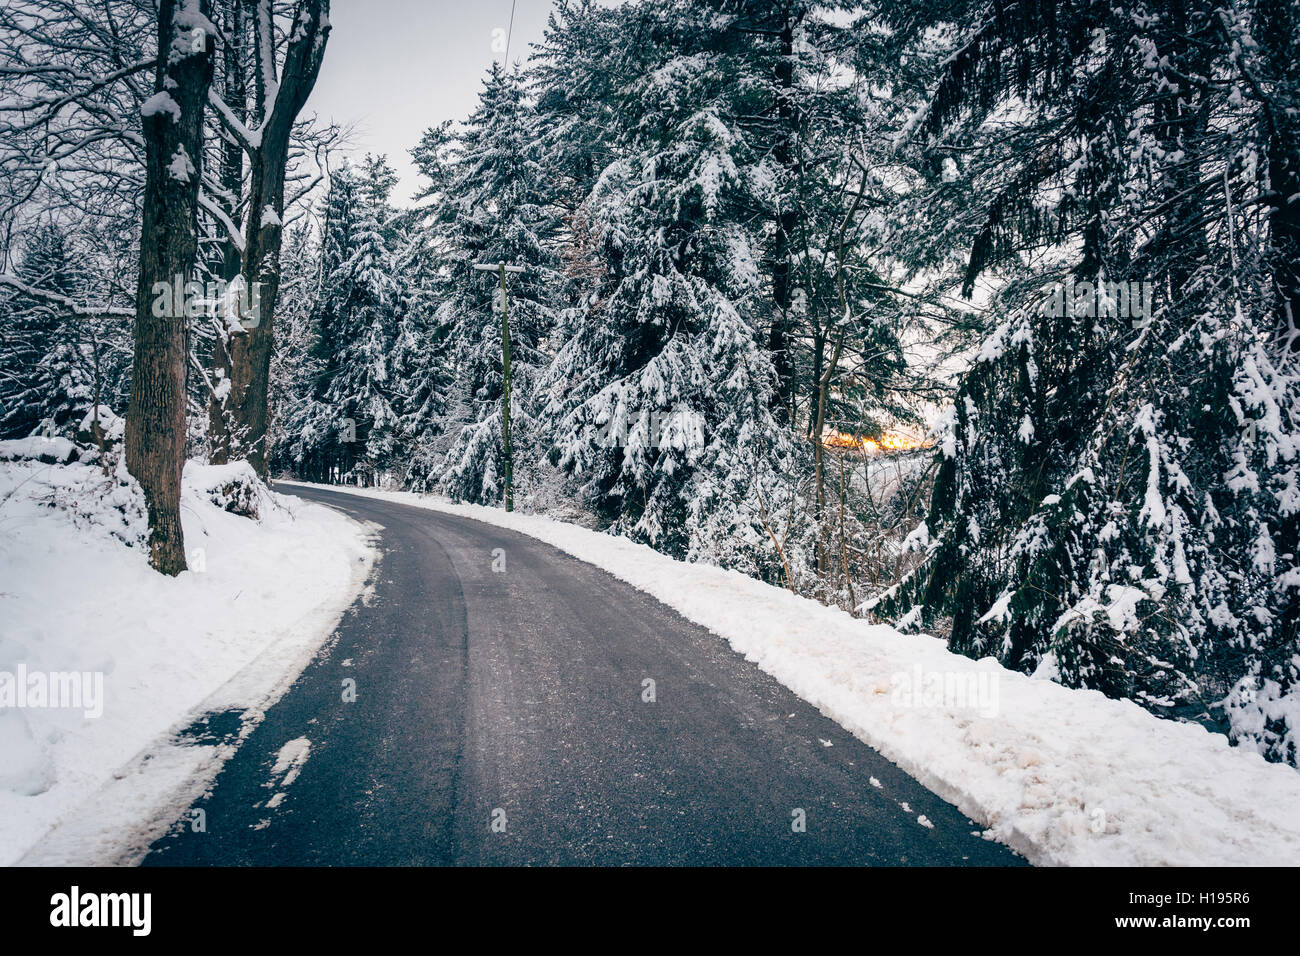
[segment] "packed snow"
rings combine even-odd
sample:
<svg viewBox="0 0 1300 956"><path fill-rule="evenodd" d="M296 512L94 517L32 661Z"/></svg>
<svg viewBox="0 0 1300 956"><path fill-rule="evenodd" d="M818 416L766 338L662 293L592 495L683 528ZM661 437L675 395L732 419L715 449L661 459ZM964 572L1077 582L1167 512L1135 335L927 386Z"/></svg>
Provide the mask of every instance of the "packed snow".
<svg viewBox="0 0 1300 956"><path fill-rule="evenodd" d="M986 838L998 840L1043 865L1300 865L1300 773L1288 766L1272 763L1196 725L1159 719L1132 702L1112 700L1095 691L1068 689L1049 680L1050 668L1030 677L1004 668L991 658L977 661L949 652L942 640L872 624L733 571L680 562L633 541L545 518L399 492L329 486L333 490L401 503L477 520L532 536L624 580L729 641L731 646L983 826Z"/></svg>

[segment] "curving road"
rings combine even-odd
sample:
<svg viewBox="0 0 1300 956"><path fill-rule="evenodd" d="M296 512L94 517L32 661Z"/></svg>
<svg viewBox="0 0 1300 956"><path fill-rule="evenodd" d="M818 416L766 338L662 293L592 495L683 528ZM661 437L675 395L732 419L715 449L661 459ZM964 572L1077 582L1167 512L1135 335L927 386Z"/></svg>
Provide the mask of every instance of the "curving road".
<svg viewBox="0 0 1300 956"><path fill-rule="evenodd" d="M971 821L703 629L611 575L528 537L474 521L344 493L295 487L292 492L384 527L372 594L348 611L333 637L226 764L207 795L193 805L206 811L206 832L192 832L189 813L151 847L145 865L843 864L892 865L1023 865L1008 849L975 836ZM217 735L239 715L215 715L203 731ZM643 700L645 679L654 680L655 701ZM355 701L343 701L348 680L355 681Z"/></svg>

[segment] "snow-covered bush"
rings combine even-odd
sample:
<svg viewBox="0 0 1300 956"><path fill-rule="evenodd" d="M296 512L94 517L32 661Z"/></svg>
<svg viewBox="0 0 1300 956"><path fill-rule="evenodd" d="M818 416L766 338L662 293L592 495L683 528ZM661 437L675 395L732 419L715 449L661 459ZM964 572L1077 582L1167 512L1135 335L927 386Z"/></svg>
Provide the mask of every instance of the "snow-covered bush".
<svg viewBox="0 0 1300 956"><path fill-rule="evenodd" d="M241 460L222 465L208 465L193 461L187 462L183 473L183 486L186 490L202 497L230 513L257 520L268 507L275 507L272 494L247 461Z"/></svg>

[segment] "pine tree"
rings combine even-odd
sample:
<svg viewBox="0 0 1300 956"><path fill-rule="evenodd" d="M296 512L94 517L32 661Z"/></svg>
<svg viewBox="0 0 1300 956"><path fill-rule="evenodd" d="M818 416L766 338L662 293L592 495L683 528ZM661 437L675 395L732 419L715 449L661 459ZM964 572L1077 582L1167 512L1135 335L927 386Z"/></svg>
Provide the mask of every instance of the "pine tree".
<svg viewBox="0 0 1300 956"><path fill-rule="evenodd" d="M616 529L639 537L672 554L741 565L772 574L772 560L759 516L767 482L787 465L790 443L771 414L775 371L743 303L758 290L758 240L744 224L746 205L753 201L752 156L729 119L727 56L737 39L705 4L641 5L624 11L614 101L619 122L616 159L603 169L586 205L608 269L571 323L572 331L547 375L548 402L543 415L554 438L556 463L582 476L598 510Z"/></svg>
<svg viewBox="0 0 1300 956"><path fill-rule="evenodd" d="M316 347L315 309L319 279L320 254L319 243L312 238L305 224L290 230L281 262L281 295L279 325L273 356L270 381L272 471L289 470L308 480L324 480L327 476L318 470L318 464L304 458L304 438L309 429L312 389L322 370L323 364Z"/></svg>
<svg viewBox="0 0 1300 956"><path fill-rule="evenodd" d="M308 393L298 395L286 417L284 458L303 473L330 480L351 480L371 484L398 463L402 386L394 377L395 347L406 301L406 287L399 273L394 246L398 239L386 200L395 180L383 158L368 158L362 170L345 164L331 179L320 251L319 284L309 318L299 338L312 340L311 352L302 365L303 382L312 379Z"/></svg>
<svg viewBox="0 0 1300 956"><path fill-rule="evenodd" d="M550 361L543 349L554 319L551 303L555 282L554 255L548 244L556 219L548 207L535 144L535 113L526 98L522 76L494 64L485 80L479 104L456 139L454 161L436 234L445 269L434 325L444 333L456 382L441 427L451 442L426 481L458 500L486 503L499 501L504 492L503 350L500 290L496 275L473 270L476 263L508 263L525 267L524 272L510 276L509 311L512 369L512 441L518 457L530 458L533 422L530 406L536 376Z"/></svg>
<svg viewBox="0 0 1300 956"><path fill-rule="evenodd" d="M86 373L81 352L76 320L70 311L50 303L25 297L15 293L4 306L7 313L0 335L0 436L23 437L37 430L65 432L70 425L74 430L90 400L92 385ZM51 222L35 228L26 239L19 276L25 283L61 296L72 296L78 291L67 252L65 234Z"/></svg>
<svg viewBox="0 0 1300 956"><path fill-rule="evenodd" d="M370 484L378 472L390 466L396 442L398 388L391 367L397 315L404 295L390 241L382 224L387 217L387 197L393 181L387 165L370 163L363 172L340 174L353 182L342 188L354 191L354 218L347 233L336 237L339 261L323 280L321 307L330 322L331 357L334 367L323 393L324 404L346 424L348 439L354 429L357 446L352 469L356 477Z"/></svg>
<svg viewBox="0 0 1300 956"><path fill-rule="evenodd" d="M1173 0L1145 7L1059 3L1011 18L984 4L971 4L958 50L946 60L917 129L931 151L961 144L958 175L976 202L966 241L965 292L986 275L1001 285L993 323L958 391L928 524L917 533L930 552L919 573L878 606L893 613L950 618L950 647L973 656L993 655L1009 666L1140 702L1159 714L1204 720L1271 758L1295 762L1297 657L1296 447L1300 391L1275 338L1271 237L1246 210L1264 188L1249 131L1267 117L1266 103L1251 100L1236 62L1248 24L1229 37L1219 12L1207 4ZM905 18L924 14L918 5L903 5Z"/></svg>

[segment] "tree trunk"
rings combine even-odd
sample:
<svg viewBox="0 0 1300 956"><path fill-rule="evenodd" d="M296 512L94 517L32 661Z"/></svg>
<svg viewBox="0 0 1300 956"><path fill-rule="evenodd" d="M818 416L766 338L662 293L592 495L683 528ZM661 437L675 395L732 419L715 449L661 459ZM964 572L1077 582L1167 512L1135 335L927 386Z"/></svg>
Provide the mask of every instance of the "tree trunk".
<svg viewBox="0 0 1300 956"><path fill-rule="evenodd" d="M773 244L772 276L774 309L768 345L777 379L777 388L772 408L783 421L790 412L794 389L794 375L791 348L794 321L792 317L791 245L797 221L797 211L793 201L799 195L797 187L777 214ZM798 184L798 174L793 145L797 123L793 98L793 17L787 13L780 30L780 56L775 67L777 90L777 138L773 151L773 159Z"/></svg>
<svg viewBox="0 0 1300 956"><path fill-rule="evenodd" d="M222 96L234 116L241 122L247 123L248 79L243 56L248 26L247 4L243 0L227 0L221 25L225 33L222 51ZM244 149L238 138L225 130L221 143L221 184L225 195L217 198L231 223L239 223L241 215L239 205L243 190ZM209 428L208 439L210 459L214 464L225 464L230 460L232 441L228 396L209 395ZM231 376L231 365L229 350L230 332L223 322L218 322L210 364L214 386ZM243 256L235 237L227 235L221 246L220 277L227 285L242 274Z"/></svg>
<svg viewBox="0 0 1300 956"><path fill-rule="evenodd" d="M164 574L175 575L187 569L179 505L186 436L185 370L187 353L185 308L175 308L185 291L172 288L178 276L183 282L192 278L197 252L198 193L203 155L203 113L212 77L214 38L206 29L207 0L161 0L159 6L158 59L154 97L149 101L143 123L146 152L146 184L144 194L139 278L137 287L132 384L125 431L127 468L143 489L149 513L151 565Z"/></svg>
<svg viewBox="0 0 1300 956"><path fill-rule="evenodd" d="M1164 12L1166 22L1163 35L1158 37L1169 65L1163 69L1170 88L1161 93L1154 104L1153 134L1166 156L1181 154L1186 158L1166 169L1168 183L1165 192L1170 209L1150 246L1153 252L1169 260L1168 272L1171 295L1177 300L1197 268L1208 256L1208 238L1204 228L1197 224L1204 199L1199 187L1209 110L1206 100L1181 89L1179 75L1205 75L1208 67L1208 52L1202 40L1205 24L1200 12L1185 0L1171 0Z"/></svg>
<svg viewBox="0 0 1300 956"><path fill-rule="evenodd" d="M1295 110L1287 108L1300 90L1295 74L1296 57L1300 55L1300 44L1297 40L1297 13L1294 3L1287 0L1266 0L1260 6L1259 39L1268 59L1269 73L1277 91L1272 102L1263 104L1267 125L1267 137L1270 215L1269 220L1273 280L1275 289L1275 324L1278 341L1285 352L1300 353L1300 197L1300 123Z"/></svg>
<svg viewBox="0 0 1300 956"><path fill-rule="evenodd" d="M263 478L268 474L269 373L273 347L273 321L278 297L286 168L293 124L317 79L329 32L329 0L300 0L295 11L293 36L289 43L276 90L268 92L266 78L274 75L275 64L270 61L271 40L266 35L270 0L259 0L259 12L254 15L254 27L258 31L256 85L256 99L262 106L258 143L244 145L250 161L250 187L245 234L246 242L242 270L251 295L256 293L258 304L254 324L230 340L228 351L232 387L229 398L232 452L246 458Z"/></svg>

